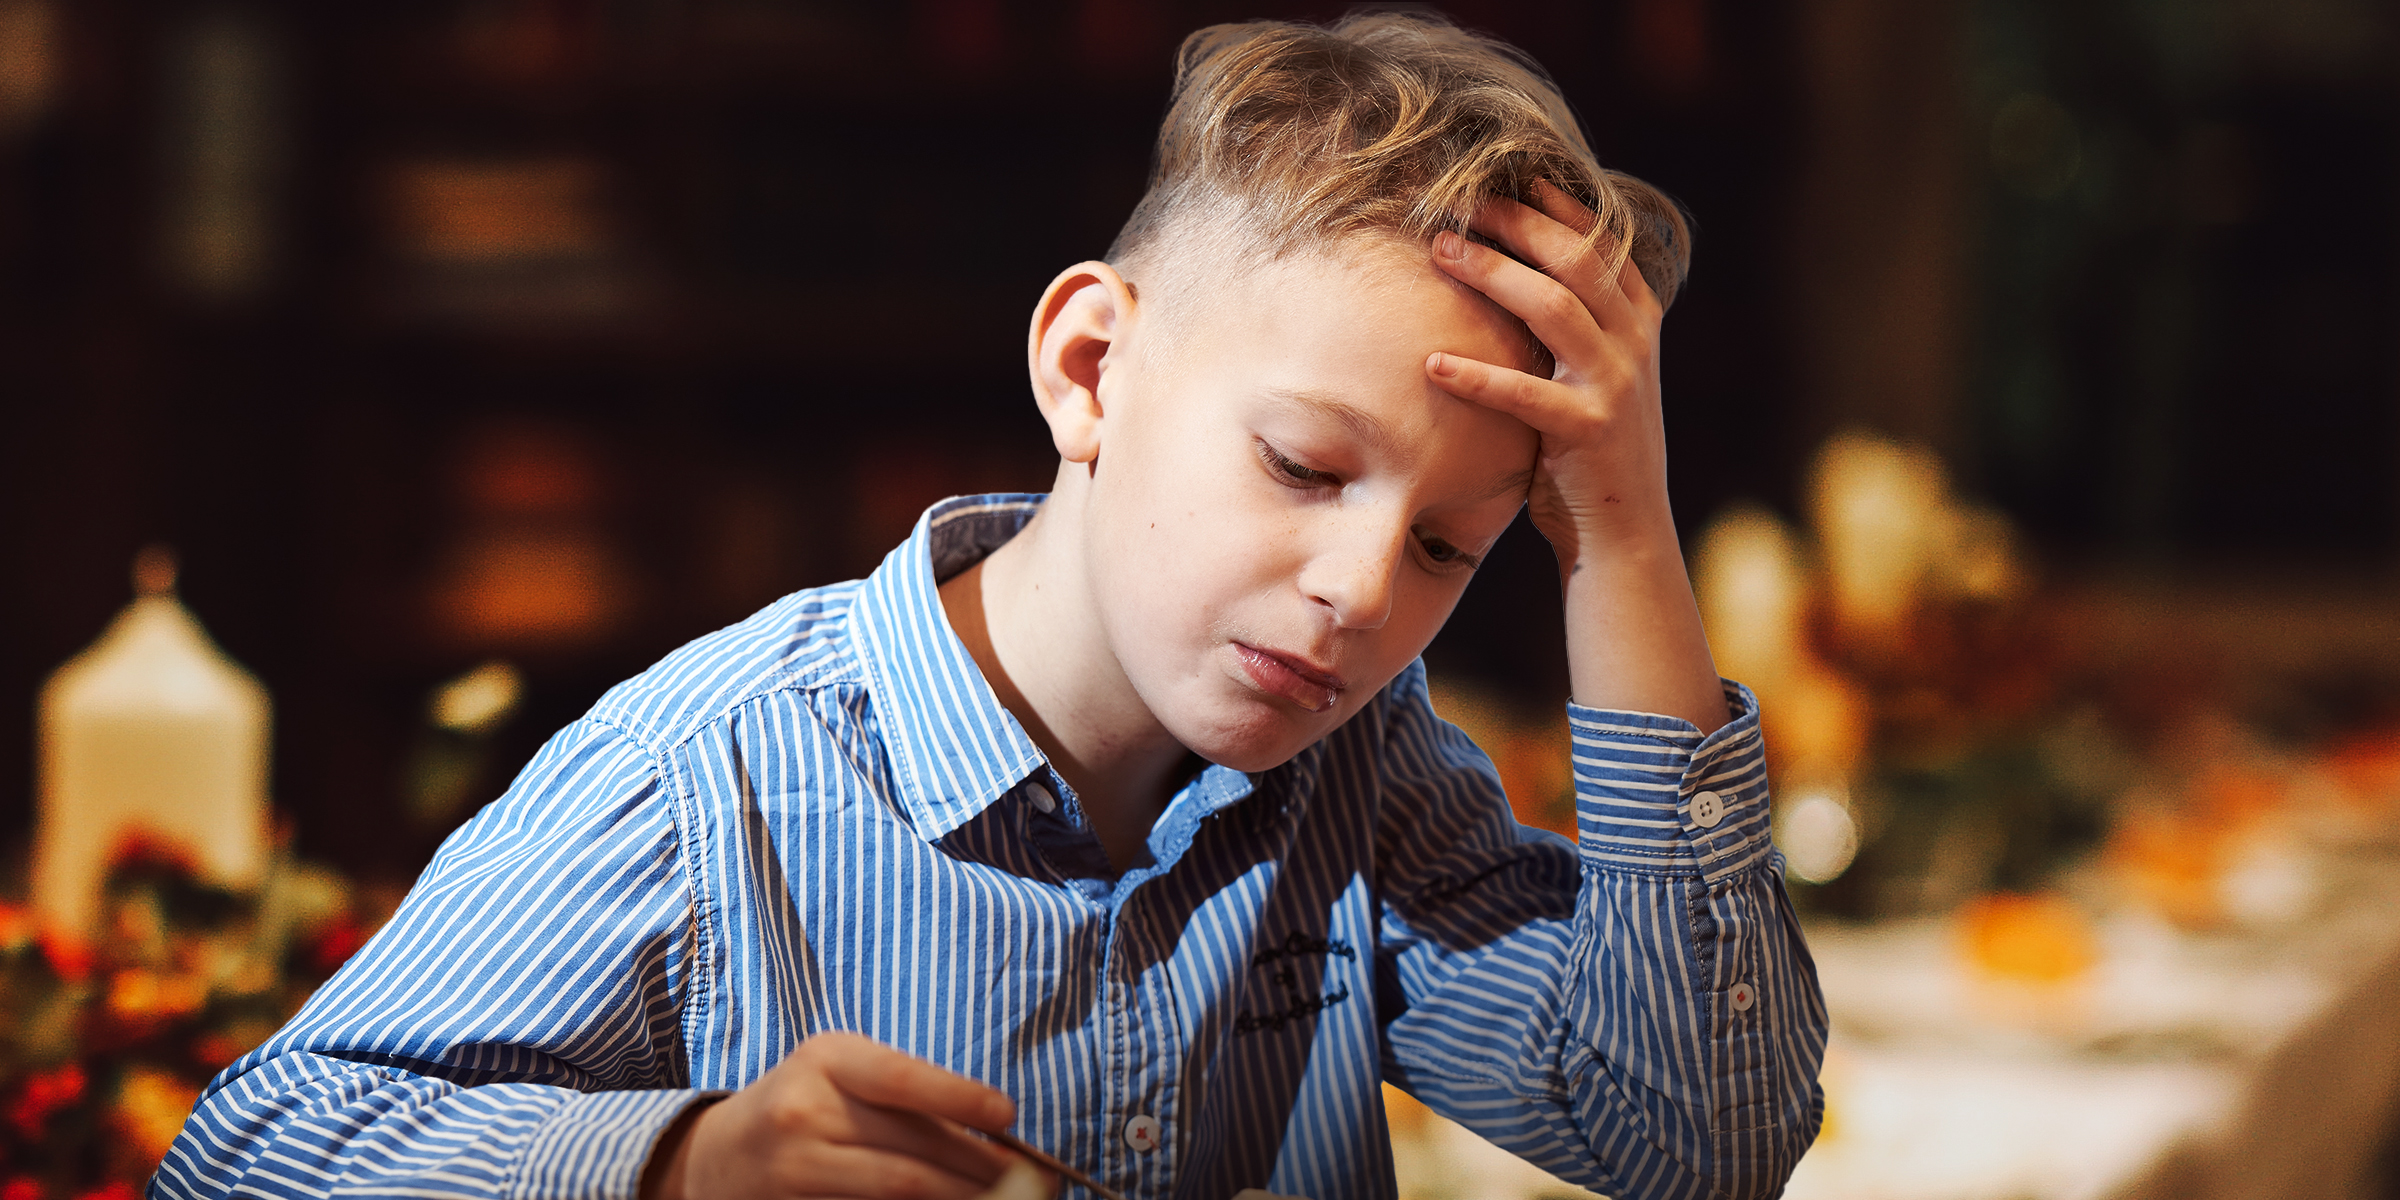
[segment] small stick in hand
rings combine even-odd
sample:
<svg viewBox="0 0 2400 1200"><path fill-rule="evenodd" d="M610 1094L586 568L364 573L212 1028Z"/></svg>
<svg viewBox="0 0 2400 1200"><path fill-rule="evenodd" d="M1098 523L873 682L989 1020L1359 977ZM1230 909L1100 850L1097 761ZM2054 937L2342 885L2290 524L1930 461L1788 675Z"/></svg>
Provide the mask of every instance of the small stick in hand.
<svg viewBox="0 0 2400 1200"><path fill-rule="evenodd" d="M1007 1132L985 1132L985 1136L1067 1181L1084 1188L1105 1200L1126 1200L1123 1196L1045 1152Z"/></svg>

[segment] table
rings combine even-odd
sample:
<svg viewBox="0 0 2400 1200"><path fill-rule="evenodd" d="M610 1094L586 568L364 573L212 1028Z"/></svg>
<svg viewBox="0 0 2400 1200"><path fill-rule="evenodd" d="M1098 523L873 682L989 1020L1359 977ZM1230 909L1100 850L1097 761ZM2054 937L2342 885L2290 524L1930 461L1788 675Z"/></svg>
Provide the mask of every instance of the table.
<svg viewBox="0 0 2400 1200"><path fill-rule="evenodd" d="M2082 978L2057 986L1992 979L1968 962L1946 917L1866 924L1812 923L1808 932L1835 1024L1825 1072L1829 1126L1789 1183L1790 1200L2272 1200L2364 1197L2374 1185L2375 1156L2400 1122L2400 854L2358 847L2315 853L2307 860L2314 900L2283 923L2199 934L2136 911L2117 911L2096 919L2097 963ZM1457 1200L1542 1200L1589 1197L1435 1117L1395 1141L1403 1196ZM1396 1100L1396 1128L1415 1118Z"/></svg>

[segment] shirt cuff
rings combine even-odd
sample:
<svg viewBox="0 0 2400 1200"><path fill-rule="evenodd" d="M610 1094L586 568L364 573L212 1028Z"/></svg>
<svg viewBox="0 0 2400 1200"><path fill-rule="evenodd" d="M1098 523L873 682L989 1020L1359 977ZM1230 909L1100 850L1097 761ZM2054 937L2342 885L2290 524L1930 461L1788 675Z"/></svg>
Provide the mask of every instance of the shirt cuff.
<svg viewBox="0 0 2400 1200"><path fill-rule="evenodd" d="M509 1191L512 1200L634 1200L654 1145L672 1123L694 1104L720 1098L726 1093L688 1089L576 1093L545 1119L530 1140L520 1172Z"/></svg>
<svg viewBox="0 0 2400 1200"><path fill-rule="evenodd" d="M1771 861L1767 778L1755 696L1744 685L1721 679L1732 719L1705 738L1691 722L1669 716L1568 706L1581 854L1587 865L1603 869L1667 875L1699 875L1714 884Z"/></svg>

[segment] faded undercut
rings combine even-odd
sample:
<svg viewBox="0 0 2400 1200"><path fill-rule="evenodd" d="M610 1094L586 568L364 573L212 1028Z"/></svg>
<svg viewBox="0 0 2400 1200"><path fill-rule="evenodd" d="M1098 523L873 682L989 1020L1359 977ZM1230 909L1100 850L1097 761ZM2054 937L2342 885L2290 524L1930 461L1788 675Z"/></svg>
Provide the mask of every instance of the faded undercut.
<svg viewBox="0 0 2400 1200"><path fill-rule="evenodd" d="M1631 258L1663 305L1671 303L1689 271L1689 228L1677 204L1647 183L1599 165L1565 99L1539 66L1510 46L1427 14L1357 13L1327 26L1265 21L1205 27L1185 39L1148 189L1109 251L1109 261L1130 277L1144 277L1145 301L1156 284L1180 291L1154 274L1170 244L1219 270L1230 262L1279 258L1364 234L1426 243L1443 229L1465 234L1477 208L1493 196L1529 200L1534 182L1547 181L1592 209L1598 220L1586 237L1613 270Z"/></svg>

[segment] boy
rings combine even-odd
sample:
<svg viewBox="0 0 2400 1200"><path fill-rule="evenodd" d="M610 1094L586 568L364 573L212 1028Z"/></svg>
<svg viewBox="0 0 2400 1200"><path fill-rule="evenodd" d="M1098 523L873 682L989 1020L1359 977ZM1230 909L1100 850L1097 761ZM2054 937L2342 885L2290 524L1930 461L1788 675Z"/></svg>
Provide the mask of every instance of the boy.
<svg viewBox="0 0 2400 1200"><path fill-rule="evenodd" d="M1049 496L946 500L869 579L795 594L615 688L444 847L395 918L287 1027L215 1081L153 1183L153 1195L641 1196L645 1200L976 1195L1011 1161L976 1132L1008 1129L1129 1196L1221 1200L1248 1186L1311 1197L1388 1196L1394 1186L1377 1082L1385 1078L1547 1170L1621 1198L1773 1195L1816 1130L1824 1011L1769 850L1762 751L1749 694L1715 677L1668 514L1655 337L1685 263L1681 219L1646 185L1598 169L1556 90L1507 50L1430 19L1384 14L1331 26L1219 26L1187 40L1152 185L1109 257L1062 272L1036 307L1028 344L1033 391L1063 461ZM1579 843L1515 826L1487 758L1431 710L1418 660L1484 554L1525 503L1561 561L1571 662Z"/></svg>

